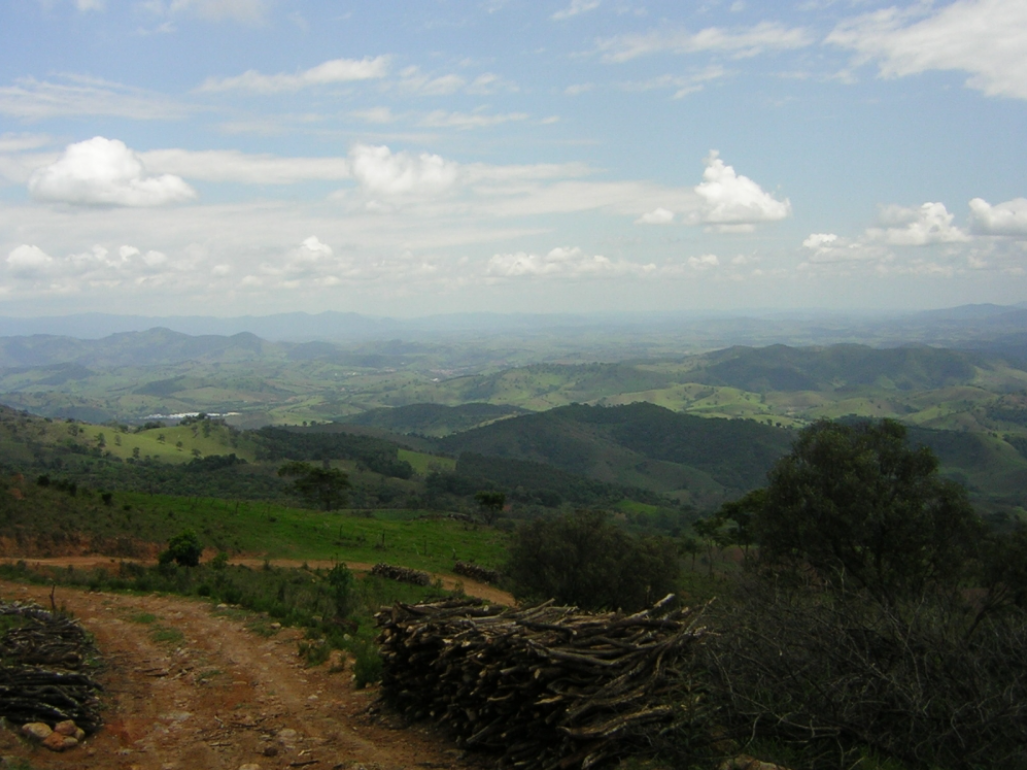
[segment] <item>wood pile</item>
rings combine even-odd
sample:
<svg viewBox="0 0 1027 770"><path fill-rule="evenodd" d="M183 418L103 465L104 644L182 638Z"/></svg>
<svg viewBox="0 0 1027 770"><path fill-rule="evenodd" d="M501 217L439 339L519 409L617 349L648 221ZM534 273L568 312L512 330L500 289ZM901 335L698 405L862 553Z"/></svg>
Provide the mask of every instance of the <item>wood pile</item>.
<svg viewBox="0 0 1027 770"><path fill-rule="evenodd" d="M498 583L500 579L500 574L497 570L489 569L473 563L457 561L453 569L454 574L461 575L483 583L494 584Z"/></svg>
<svg viewBox="0 0 1027 770"><path fill-rule="evenodd" d="M102 686L81 670L97 657L97 651L78 622L61 613L49 612L34 604L0 602L0 622L7 630L0 639L0 715L16 723L44 722L53 724L70 719L88 733L92 733L101 726L100 705L97 695Z"/></svg>
<svg viewBox="0 0 1027 770"><path fill-rule="evenodd" d="M687 608L670 610L671 595L651 609L627 616L619 613L589 614L550 603L527 609L505 609L473 600L451 600L414 605L398 604L377 614L380 650L383 661L382 699L412 720L431 719L451 730L462 746L499 753L505 764L526 770L547 770L594 767L617 759L639 745L648 744L682 712L675 685L683 681L706 630L697 624L701 613Z"/></svg>
<svg viewBox="0 0 1027 770"><path fill-rule="evenodd" d="M371 570L369 574L402 582L410 583L415 585L426 586L430 584L431 580L429 573L404 567L390 565L383 563L376 563Z"/></svg>

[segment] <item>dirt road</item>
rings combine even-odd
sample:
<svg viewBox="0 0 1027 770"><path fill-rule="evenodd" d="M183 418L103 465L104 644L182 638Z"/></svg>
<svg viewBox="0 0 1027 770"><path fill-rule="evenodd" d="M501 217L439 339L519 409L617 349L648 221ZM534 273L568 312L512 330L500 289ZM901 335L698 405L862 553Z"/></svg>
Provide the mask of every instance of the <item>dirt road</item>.
<svg viewBox="0 0 1027 770"><path fill-rule="evenodd" d="M282 629L269 639L247 629L238 613L182 598L91 593L58 588L56 597L93 633L108 665L103 675L106 727L68 754L56 754L24 743L10 731L0 730L0 756L27 759L33 768L88 768L101 770L217 770L308 768L312 770L396 770L410 768L471 768L480 758L463 759L460 751L426 727L403 728L366 713L375 692L354 690L349 670L330 674L327 665L307 670L297 654L298 631ZM0 582L0 598L33 599L48 607L49 588Z"/></svg>
<svg viewBox="0 0 1027 770"><path fill-rule="evenodd" d="M132 559L118 560L110 557L98 555L78 556L66 555L44 558L5 556L0 558L0 563L12 564L22 560L33 566L65 567L72 566L78 569L89 569L97 567L114 567L120 561L138 562L155 565L156 561ZM466 595L483 599L487 601L511 606L515 605L515 599L510 593L466 577L441 574L432 574L433 579L439 579L447 590L462 589ZM325 560L311 560L307 561L283 559L266 560L262 558L241 556L233 558L228 563L256 568L262 567L266 562L273 566L287 568L297 568L301 567L331 569L336 562ZM359 562L346 562L347 568L358 573L368 573L374 565Z"/></svg>

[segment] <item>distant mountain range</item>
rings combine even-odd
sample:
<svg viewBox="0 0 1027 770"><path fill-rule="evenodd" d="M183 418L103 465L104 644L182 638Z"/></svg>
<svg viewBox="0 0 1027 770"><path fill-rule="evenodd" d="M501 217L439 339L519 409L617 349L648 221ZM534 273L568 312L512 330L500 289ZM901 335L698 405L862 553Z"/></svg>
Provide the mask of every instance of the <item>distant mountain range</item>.
<svg viewBox="0 0 1027 770"><path fill-rule="evenodd" d="M736 344L783 344L802 345L879 340L883 344L918 341L940 344L1027 332L1027 302L1008 306L981 304L910 313L845 313L822 311L790 311L639 313L543 314L458 313L407 319L366 316L349 312L293 313L238 317L121 315L94 313L28 318L0 317L0 337L44 335L97 339L116 334L146 331L157 327L193 336L231 336L247 333L272 341L425 339L445 337L466 338L549 334L580 335L604 329L630 334L673 335L690 338L708 349Z"/></svg>

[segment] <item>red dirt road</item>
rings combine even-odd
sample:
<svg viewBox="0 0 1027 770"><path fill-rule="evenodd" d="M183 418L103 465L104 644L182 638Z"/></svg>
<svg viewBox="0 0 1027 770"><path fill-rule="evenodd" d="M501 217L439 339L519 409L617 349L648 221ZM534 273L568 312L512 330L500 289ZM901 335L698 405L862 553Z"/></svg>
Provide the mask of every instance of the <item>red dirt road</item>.
<svg viewBox="0 0 1027 770"><path fill-rule="evenodd" d="M411 768L471 768L481 757L463 758L460 751L426 727L402 728L365 713L376 693L354 690L350 672L329 673L327 664L307 670L296 653L300 632L285 628L269 639L246 629L236 613L219 611L207 603L172 597L91 593L59 588L55 597L93 634L108 666L100 678L105 688L105 727L76 750L61 755L27 744L10 731L0 730L0 756L28 760L34 768L117 770L237 770L251 764L263 770L306 768L313 770L397 770ZM0 598L32 599L48 607L50 588L0 582ZM160 629L170 630L173 639L161 641Z"/></svg>

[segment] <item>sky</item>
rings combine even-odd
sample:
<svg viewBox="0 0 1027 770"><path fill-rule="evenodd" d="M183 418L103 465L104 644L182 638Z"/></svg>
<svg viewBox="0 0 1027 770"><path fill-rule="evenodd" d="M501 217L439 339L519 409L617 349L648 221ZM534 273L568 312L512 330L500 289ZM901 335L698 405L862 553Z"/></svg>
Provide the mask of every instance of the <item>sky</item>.
<svg viewBox="0 0 1027 770"><path fill-rule="evenodd" d="M4 0L0 5L0 315L27 316L98 312L153 315L232 315L331 310L400 317L459 312L746 311L756 309L907 310L1027 300L1027 3L1017 0L888 3L871 0L799 0L795 2L615 0Z"/></svg>

